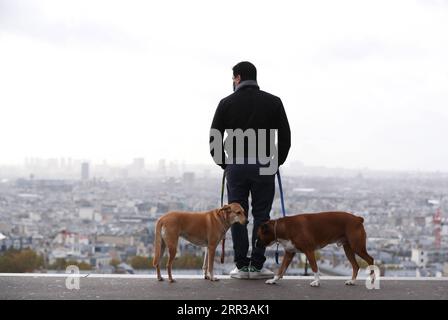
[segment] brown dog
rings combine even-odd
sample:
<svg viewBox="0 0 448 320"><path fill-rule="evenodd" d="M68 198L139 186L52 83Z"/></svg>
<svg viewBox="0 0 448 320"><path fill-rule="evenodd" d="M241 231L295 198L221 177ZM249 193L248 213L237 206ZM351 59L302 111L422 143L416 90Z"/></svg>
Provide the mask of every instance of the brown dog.
<svg viewBox="0 0 448 320"><path fill-rule="evenodd" d="M323 213L303 214L281 218L277 220L271 220L260 226L257 232L256 246L269 246L277 242L281 244L285 250L285 254L281 265L277 275L272 279L266 281L267 284L274 284L281 279L293 258L296 252L303 252L306 256L314 273L315 278L311 285L316 287L320 285L317 262L315 258L314 251L332 243L336 243L343 246L346 255L352 266L353 270L352 279L345 282L348 285L354 285L358 273L359 267L355 255L356 254L366 261L370 266L374 264L374 259L366 252L366 234L363 224L364 218L345 212L321 212ZM371 273L372 284L374 280L373 269Z"/></svg>
<svg viewBox="0 0 448 320"><path fill-rule="evenodd" d="M238 223L245 224L247 219L243 208L237 203L232 203L222 207L222 208L200 213L184 212L171 212L167 213L158 219L155 230L155 242L154 246L155 250L153 265L157 271L157 277L159 281L163 280L160 270L159 264L160 260L164 253L166 247L168 247L169 255L167 266L169 281L174 282L171 271L173 262L176 255L179 236L198 246L206 247L206 251L203 264L204 278L213 281L219 280L213 275L213 266L216 248L225 235L227 231L233 223Z"/></svg>

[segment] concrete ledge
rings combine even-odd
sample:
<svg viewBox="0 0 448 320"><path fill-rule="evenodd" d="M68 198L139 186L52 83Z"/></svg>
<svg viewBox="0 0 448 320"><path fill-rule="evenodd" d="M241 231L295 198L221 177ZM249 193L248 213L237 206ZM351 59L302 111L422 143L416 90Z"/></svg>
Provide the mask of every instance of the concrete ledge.
<svg viewBox="0 0 448 320"><path fill-rule="evenodd" d="M113 278L136 279L156 279L155 274L107 274L85 273L76 274L56 273L0 273L0 277L31 277L35 278L40 277L60 277L67 278L67 276L85 278ZM418 281L448 281L448 277L381 277L381 280ZM176 275L174 270L173 273L173 277L177 279L203 279L202 275L181 275L183 274ZM315 278L312 276L286 276L282 280L311 280ZM320 279L325 280L337 280L344 281L351 278L348 276L321 276ZM226 279L233 279L226 275L217 275L215 276L221 280ZM359 275L357 281L365 281L365 277ZM166 276L163 272L162 276Z"/></svg>
<svg viewBox="0 0 448 320"><path fill-rule="evenodd" d="M406 299L424 300L429 299L448 300L448 278L381 278L380 283L380 289L367 289L364 284L365 278L358 280L356 286L346 286L344 283L349 277L322 277L319 289L308 286L313 277L288 276L275 285L266 285L263 280L241 280L231 279L227 276L220 276L221 281L213 282L204 280L199 276L174 275L178 282L172 284L166 281L157 282L154 275L79 274L80 290L66 288L67 274L0 274L0 299L85 300L102 300L106 299L117 300L131 299L160 300L285 300L312 300L316 299L337 300L395 300Z"/></svg>

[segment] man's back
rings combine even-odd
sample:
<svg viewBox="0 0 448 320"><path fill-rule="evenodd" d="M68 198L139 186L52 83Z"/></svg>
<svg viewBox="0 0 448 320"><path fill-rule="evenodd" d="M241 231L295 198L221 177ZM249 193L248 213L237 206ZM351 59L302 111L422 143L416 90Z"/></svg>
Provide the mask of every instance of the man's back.
<svg viewBox="0 0 448 320"><path fill-rule="evenodd" d="M256 83L242 86L232 94L221 100L216 111L211 128L219 130L223 136L225 129L241 129L244 131L248 129L278 129L278 165L283 164L286 159L290 146L290 129L284 108L281 99L269 93L261 91ZM269 139L266 139L266 152L268 156L271 152ZM245 157L248 157L247 148L247 144L245 144ZM266 137L269 138L269 133ZM233 150L236 150L234 145Z"/></svg>
<svg viewBox="0 0 448 320"><path fill-rule="evenodd" d="M254 86L248 86L242 88L225 98L221 102L223 110L225 115L224 119L224 125L226 129L233 129L240 128L244 130L250 128L259 129L257 128L272 129L276 129L279 121L280 109L282 106L281 100L277 97L268 93L258 89Z"/></svg>

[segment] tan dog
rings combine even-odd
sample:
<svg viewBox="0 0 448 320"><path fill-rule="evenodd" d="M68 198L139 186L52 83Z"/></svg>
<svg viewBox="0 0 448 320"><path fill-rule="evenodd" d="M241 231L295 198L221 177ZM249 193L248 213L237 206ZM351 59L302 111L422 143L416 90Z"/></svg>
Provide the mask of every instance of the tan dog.
<svg viewBox="0 0 448 320"><path fill-rule="evenodd" d="M316 287L320 285L317 263L315 258L314 251L332 243L336 243L343 246L346 255L352 266L353 270L352 279L345 282L348 285L354 285L358 273L359 267L355 255L356 254L366 261L370 266L374 264L374 259L367 253L366 246L366 234L363 224L364 218L345 212L323 212L312 214L303 214L281 218L277 220L271 220L260 226L257 232L256 246L269 246L278 242L285 248L285 254L283 260L277 275L272 279L265 281L269 284L274 284L282 278L294 256L296 252L303 252L306 256L314 273L315 278L311 285ZM374 275L372 269L371 274L372 284L374 281Z"/></svg>
<svg viewBox="0 0 448 320"><path fill-rule="evenodd" d="M155 250L153 265L157 271L157 277L159 281L163 280L160 270L159 264L160 260L164 253L166 247L168 247L169 255L167 266L169 281L174 282L171 272L173 261L176 255L179 236L198 246L206 247L206 251L203 264L204 278L213 281L219 280L213 275L213 267L216 248L225 235L227 231L233 223L238 223L245 224L247 220L244 210L238 203L232 203L211 211L198 213L186 212L171 212L167 213L158 219L155 230L155 242L154 246Z"/></svg>

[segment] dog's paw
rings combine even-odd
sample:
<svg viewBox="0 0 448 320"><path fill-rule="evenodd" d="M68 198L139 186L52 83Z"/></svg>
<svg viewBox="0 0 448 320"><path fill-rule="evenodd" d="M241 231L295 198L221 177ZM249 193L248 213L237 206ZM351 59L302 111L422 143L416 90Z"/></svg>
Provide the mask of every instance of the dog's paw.
<svg viewBox="0 0 448 320"><path fill-rule="evenodd" d="M310 283L311 288L312 287L319 287L320 286L320 282L317 280L316 280Z"/></svg>
<svg viewBox="0 0 448 320"><path fill-rule="evenodd" d="M171 283L175 283L177 281L174 279L169 279L170 284Z"/></svg>
<svg viewBox="0 0 448 320"><path fill-rule="evenodd" d="M345 285L350 286L354 286L355 284L355 280L347 280L346 282L345 280Z"/></svg>
<svg viewBox="0 0 448 320"><path fill-rule="evenodd" d="M164 278L162 277L158 277L157 280L160 281L164 281Z"/></svg>
<svg viewBox="0 0 448 320"><path fill-rule="evenodd" d="M270 280L266 280L265 283L268 284L272 284L270 285L275 284L278 282L274 279L268 279Z"/></svg>
<svg viewBox="0 0 448 320"><path fill-rule="evenodd" d="M220 280L216 277L213 277L208 279L211 281L218 281Z"/></svg>

